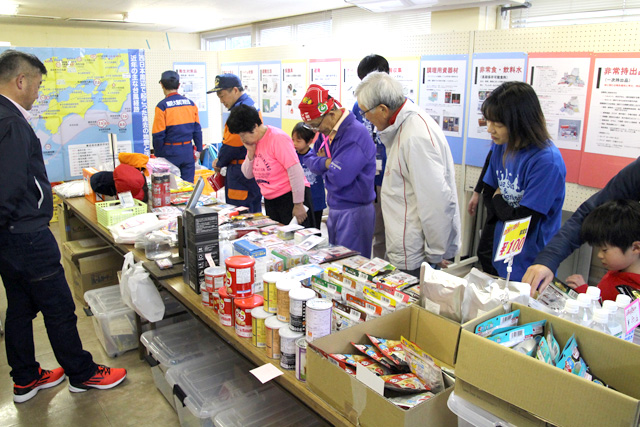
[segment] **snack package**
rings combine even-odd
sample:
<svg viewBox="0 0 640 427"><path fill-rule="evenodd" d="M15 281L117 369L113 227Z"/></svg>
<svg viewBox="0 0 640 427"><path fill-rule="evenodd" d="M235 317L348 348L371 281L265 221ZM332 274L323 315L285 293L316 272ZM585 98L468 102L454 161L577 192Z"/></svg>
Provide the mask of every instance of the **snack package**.
<svg viewBox="0 0 640 427"><path fill-rule="evenodd" d="M398 392L411 393L430 391L428 387L420 381L420 380L415 374L409 373L404 374L386 375L380 377L385 381L385 388Z"/></svg>
<svg viewBox="0 0 640 427"><path fill-rule="evenodd" d="M514 350L531 357L535 357L540 341L542 337L537 335L536 337L530 338L520 343L513 347L513 351Z"/></svg>
<svg viewBox="0 0 640 427"><path fill-rule="evenodd" d="M395 288L402 290L412 286L418 283L419 279L416 277L403 272L395 272L381 277L377 280Z"/></svg>
<svg viewBox="0 0 640 427"><path fill-rule="evenodd" d="M509 313L500 315L481 323L476 326L475 334L486 337L502 332L507 329L517 326L520 313L519 309Z"/></svg>
<svg viewBox="0 0 640 427"><path fill-rule="evenodd" d="M356 369L352 366L348 364L343 361L338 360L331 355L330 354L327 360L337 366L344 370L344 371L350 375L355 377L356 375Z"/></svg>
<svg viewBox="0 0 640 427"><path fill-rule="evenodd" d="M578 294L561 281L555 278L553 280L536 299L539 302L551 310L557 315L563 310L567 299L576 299Z"/></svg>
<svg viewBox="0 0 640 427"><path fill-rule="evenodd" d="M368 316L379 317L385 314L389 312L381 306L370 301L365 300L357 297L349 293L343 293L347 305L349 306L365 312Z"/></svg>
<svg viewBox="0 0 640 427"><path fill-rule="evenodd" d="M367 315L364 313L352 307L350 307L338 301L333 300L332 321L332 333L348 328L362 322L366 321Z"/></svg>
<svg viewBox="0 0 640 427"><path fill-rule="evenodd" d="M545 337L547 342L552 360L554 365L556 364L560 355L560 350L559 345L554 335L553 328L552 324L548 324L547 333Z"/></svg>
<svg viewBox="0 0 640 427"><path fill-rule="evenodd" d="M423 263L424 269L424 276L421 281L421 287L420 291L421 299L421 304L425 309L448 318L459 323L462 321L462 303L465 289L467 285L467 281L463 279L442 271L431 268L427 263Z"/></svg>
<svg viewBox="0 0 640 427"><path fill-rule="evenodd" d="M410 409L415 406L422 402L426 401L435 396L432 392L425 392L419 394L395 397L391 397L387 400L404 409Z"/></svg>
<svg viewBox="0 0 640 427"><path fill-rule="evenodd" d="M524 325L515 327L503 332L487 337L490 340L507 347L512 347L529 338L542 334L546 320L541 320L541 321L529 323Z"/></svg>
<svg viewBox="0 0 640 427"><path fill-rule="evenodd" d="M390 360L383 355L374 345L364 344L357 344L353 342L351 344L358 350L372 359L384 366L388 368L393 368L395 364Z"/></svg>
<svg viewBox="0 0 640 427"><path fill-rule="evenodd" d="M587 379L591 381L592 377L588 371L588 367L580 355L577 342L574 335L572 335L561 353L556 366L566 371Z"/></svg>
<svg viewBox="0 0 640 427"><path fill-rule="evenodd" d="M444 390L444 383L441 368L435 362L431 356L415 344L401 336L401 343L404 350L406 361L410 369L422 382L428 386L433 393L437 393Z"/></svg>
<svg viewBox="0 0 640 427"><path fill-rule="evenodd" d="M379 349L382 354L393 362L397 367L406 366L407 364L404 351L402 346L401 341L393 340L389 340L382 338L372 336L367 333L367 336L374 345Z"/></svg>
<svg viewBox="0 0 640 427"><path fill-rule="evenodd" d="M555 365L550 351L549 346L545 337L541 337L536 353L536 359L540 360L548 364Z"/></svg>

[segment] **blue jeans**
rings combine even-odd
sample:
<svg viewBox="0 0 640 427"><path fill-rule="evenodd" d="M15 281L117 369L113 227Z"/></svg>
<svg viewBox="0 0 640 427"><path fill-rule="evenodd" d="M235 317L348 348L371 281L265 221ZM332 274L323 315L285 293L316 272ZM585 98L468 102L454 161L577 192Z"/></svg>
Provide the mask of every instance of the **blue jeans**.
<svg viewBox="0 0 640 427"><path fill-rule="evenodd" d="M60 262L60 252L52 232L48 228L41 231L19 234L13 234L7 231L0 231L0 275L4 284L8 303L5 328L5 343L8 362L12 369L11 374L15 384L26 385L39 377L38 371L39 365L35 358L32 322L38 312L42 312L47 332L55 357L72 382L84 382L92 376L97 367L90 353L83 350L76 324L75 305Z"/></svg>

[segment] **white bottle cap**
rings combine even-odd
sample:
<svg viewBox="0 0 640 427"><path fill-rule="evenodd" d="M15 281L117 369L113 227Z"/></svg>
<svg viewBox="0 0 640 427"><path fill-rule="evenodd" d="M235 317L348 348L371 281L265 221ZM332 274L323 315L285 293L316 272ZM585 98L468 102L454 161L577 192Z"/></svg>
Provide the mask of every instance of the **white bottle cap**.
<svg viewBox="0 0 640 427"><path fill-rule="evenodd" d="M581 307L590 307L591 305L591 299L589 295L585 294L579 294L577 299L578 303Z"/></svg>
<svg viewBox="0 0 640 427"><path fill-rule="evenodd" d="M571 314L575 314L578 313L579 309L579 305L577 300L571 299L567 299L565 303L565 306L564 311Z"/></svg>
<svg viewBox="0 0 640 427"><path fill-rule="evenodd" d="M628 306L631 302L631 298L627 295L619 294L616 299L617 306L620 308L624 308Z"/></svg>
<svg viewBox="0 0 640 427"><path fill-rule="evenodd" d="M597 300L600 298L601 292L600 288L593 286L589 286L586 291L586 294L590 296L592 299Z"/></svg>
<svg viewBox="0 0 640 427"><path fill-rule="evenodd" d="M615 301L609 300L605 300L603 303L603 308L607 309L611 315L617 311L618 307Z"/></svg>
<svg viewBox="0 0 640 427"><path fill-rule="evenodd" d="M593 319L595 322L602 323L608 323L608 318L609 314L608 310L607 310L603 308L599 308L594 310L594 314Z"/></svg>

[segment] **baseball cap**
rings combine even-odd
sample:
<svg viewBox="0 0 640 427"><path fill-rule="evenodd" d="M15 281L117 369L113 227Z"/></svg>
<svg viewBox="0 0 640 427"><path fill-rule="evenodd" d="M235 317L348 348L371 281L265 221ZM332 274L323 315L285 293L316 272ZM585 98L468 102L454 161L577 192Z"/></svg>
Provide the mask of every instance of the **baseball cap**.
<svg viewBox="0 0 640 427"><path fill-rule="evenodd" d="M334 98L330 97L328 90L316 84L312 84L308 88L302 100L298 106L303 121L309 121L322 116L333 108L335 104Z"/></svg>
<svg viewBox="0 0 640 427"><path fill-rule="evenodd" d="M102 171L96 173L91 176L90 181L90 185L94 192L102 194L109 196L117 196L117 191L115 186L114 177L114 173L110 171Z"/></svg>
<svg viewBox="0 0 640 427"><path fill-rule="evenodd" d="M169 82L174 81L179 83L180 79L178 73L172 70L168 70L164 72L163 72L161 76L160 83L165 82Z"/></svg>
<svg viewBox="0 0 640 427"><path fill-rule="evenodd" d="M235 75L230 73L225 74L217 75L215 79L215 85L213 89L206 92L211 93L226 89L231 89L235 87L242 88L242 84L239 78Z"/></svg>
<svg viewBox="0 0 640 427"><path fill-rule="evenodd" d="M125 164L120 164L115 169L113 173L114 182L118 193L130 191L133 197L142 201L144 198L144 189L145 179L140 171L132 166Z"/></svg>

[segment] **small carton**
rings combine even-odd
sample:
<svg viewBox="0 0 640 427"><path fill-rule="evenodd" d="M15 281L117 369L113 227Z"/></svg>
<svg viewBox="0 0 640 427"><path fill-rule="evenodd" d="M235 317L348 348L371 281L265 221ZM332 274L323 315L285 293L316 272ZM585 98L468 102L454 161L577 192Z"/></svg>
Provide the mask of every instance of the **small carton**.
<svg viewBox="0 0 640 427"><path fill-rule="evenodd" d="M84 190L85 198L91 202L91 203L102 202L107 200L104 195L99 193L95 193L92 188L90 182L91 177L100 171L93 167L88 168L83 168L82 173L84 185Z"/></svg>
<svg viewBox="0 0 640 427"><path fill-rule="evenodd" d="M410 426L425 425L426 421L431 426L449 426L457 424L457 417L447 408L447 400L453 389L449 383L444 391L432 398L408 410L402 409L358 380L330 362L324 355L335 353L353 353L354 349L351 343L369 343L366 334L381 337L399 339L402 335L428 352L445 366L453 366L456 355L460 326L454 322L413 305L383 317L362 323L310 342L307 354L307 385L319 396L330 404L355 425L366 426Z"/></svg>
<svg viewBox="0 0 640 427"><path fill-rule="evenodd" d="M608 388L496 343L473 332L478 324L505 313L505 309L501 306L463 325L457 354L455 394L506 421L519 426L556 425L597 426L636 426L640 418L640 370L637 365L640 358L640 346L576 324L520 304L512 303L508 311L520 309L520 325L546 320L545 334L551 324L560 349L575 334L581 356L589 367L590 372L612 388Z"/></svg>

